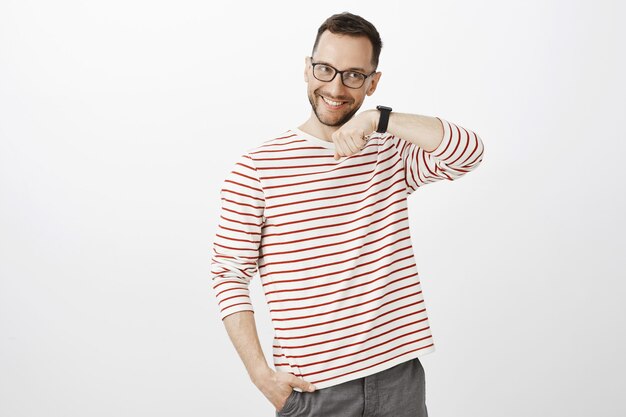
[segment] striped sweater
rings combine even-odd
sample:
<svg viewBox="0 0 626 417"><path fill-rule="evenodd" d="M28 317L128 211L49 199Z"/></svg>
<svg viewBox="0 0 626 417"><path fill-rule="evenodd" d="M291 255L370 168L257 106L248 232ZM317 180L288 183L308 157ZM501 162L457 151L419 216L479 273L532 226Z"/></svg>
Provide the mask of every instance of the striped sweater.
<svg viewBox="0 0 626 417"><path fill-rule="evenodd" d="M240 157L224 181L221 191L221 213L211 256L210 277L219 308L220 319L243 310L254 311L249 292L250 281L258 270L274 330L273 357L275 371L290 372L321 389L375 373L435 350L412 248L406 198L421 186L440 180L455 180L478 166L483 159L483 143L475 133L438 117L444 128L443 142L434 150L428 153L416 145L389 133L372 133L359 153L334 160L334 144L294 128L263 142Z"/></svg>

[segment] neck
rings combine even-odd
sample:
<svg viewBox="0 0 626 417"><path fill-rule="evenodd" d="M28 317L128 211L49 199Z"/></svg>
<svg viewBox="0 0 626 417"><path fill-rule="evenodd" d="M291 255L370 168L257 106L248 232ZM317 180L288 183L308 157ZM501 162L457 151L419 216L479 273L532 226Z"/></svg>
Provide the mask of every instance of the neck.
<svg viewBox="0 0 626 417"><path fill-rule="evenodd" d="M312 113L309 119L297 128L307 133L332 143L332 134L342 126L329 126L322 124L314 113Z"/></svg>

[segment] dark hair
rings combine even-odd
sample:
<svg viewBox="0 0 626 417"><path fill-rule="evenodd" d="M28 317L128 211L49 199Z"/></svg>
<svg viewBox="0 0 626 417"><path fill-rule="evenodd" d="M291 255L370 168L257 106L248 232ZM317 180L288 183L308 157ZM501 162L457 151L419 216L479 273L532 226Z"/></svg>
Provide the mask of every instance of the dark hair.
<svg viewBox="0 0 626 417"><path fill-rule="evenodd" d="M380 53L383 45L379 34L374 25L360 16L347 12L343 12L331 16L325 20L319 28L312 51L312 56L318 45L321 34L327 30L336 34L346 34L352 36L366 36L370 41L373 47L373 50L371 62L375 70L377 69Z"/></svg>

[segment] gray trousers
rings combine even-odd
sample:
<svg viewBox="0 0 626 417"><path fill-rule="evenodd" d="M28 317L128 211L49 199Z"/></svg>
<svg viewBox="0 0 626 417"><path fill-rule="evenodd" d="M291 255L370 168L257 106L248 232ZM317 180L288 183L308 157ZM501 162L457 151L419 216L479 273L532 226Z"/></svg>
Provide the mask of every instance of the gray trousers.
<svg viewBox="0 0 626 417"><path fill-rule="evenodd" d="M282 409L276 413L276 417L427 417L428 413L425 401L425 376L424 369L418 357L377 373L312 392L301 392L293 390Z"/></svg>

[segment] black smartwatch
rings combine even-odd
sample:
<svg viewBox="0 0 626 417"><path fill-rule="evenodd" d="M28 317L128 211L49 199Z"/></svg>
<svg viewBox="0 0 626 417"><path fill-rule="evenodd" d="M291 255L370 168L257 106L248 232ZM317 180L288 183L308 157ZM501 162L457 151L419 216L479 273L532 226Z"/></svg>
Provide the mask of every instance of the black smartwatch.
<svg viewBox="0 0 626 417"><path fill-rule="evenodd" d="M379 105L375 108L380 111L380 117L378 122L378 126L376 132L381 133L382 133L386 132L388 124L390 112L392 111L392 107L382 106L384 105Z"/></svg>

